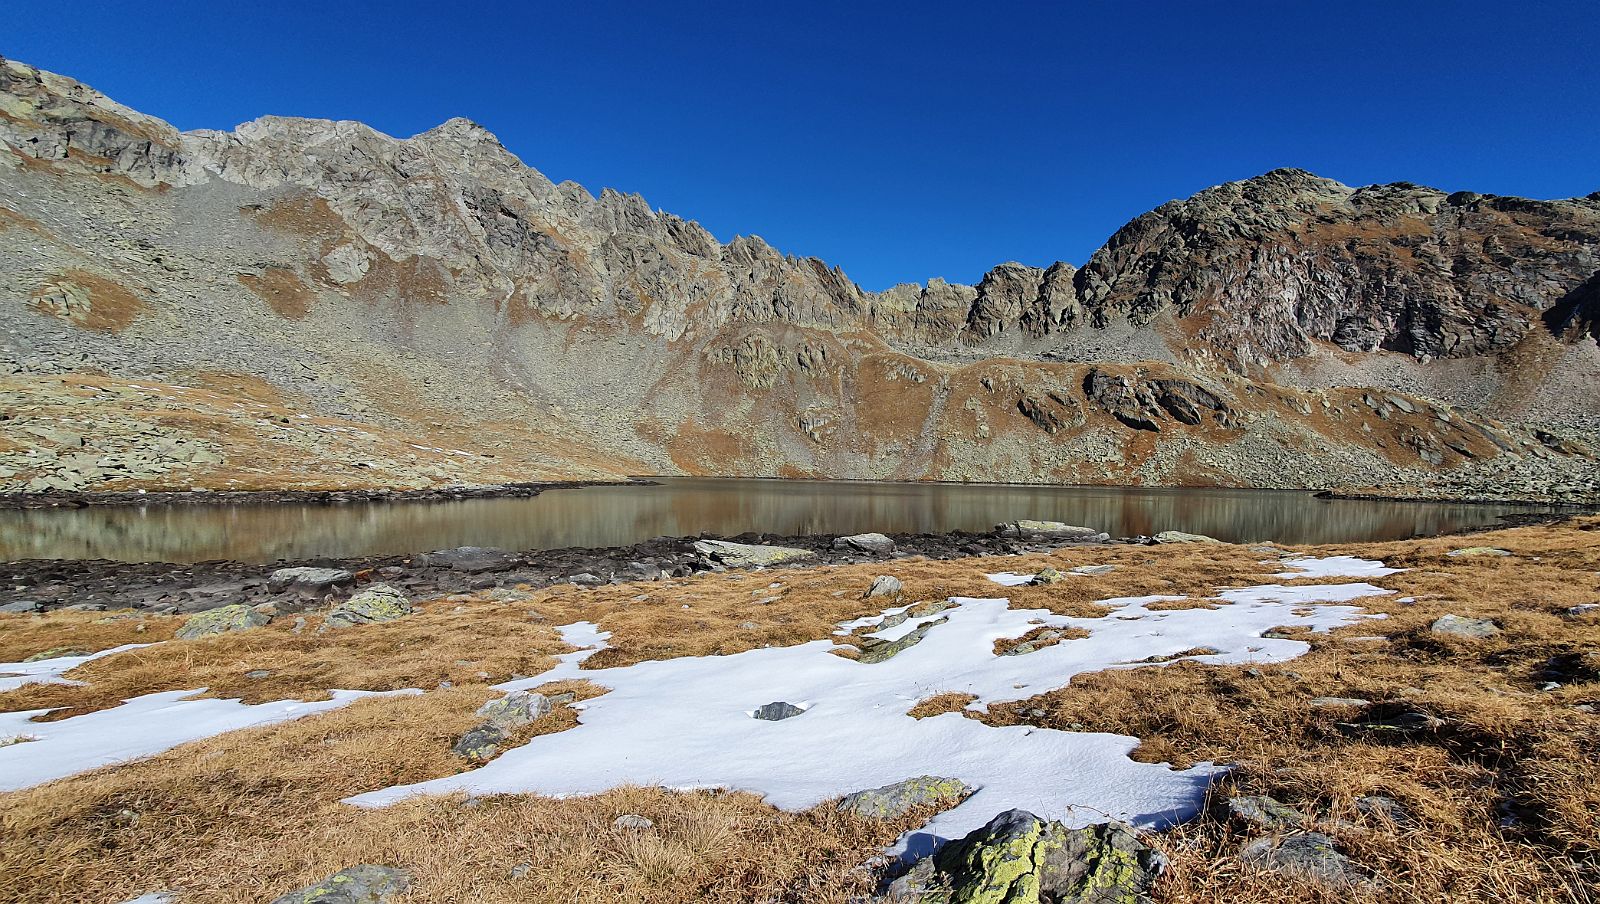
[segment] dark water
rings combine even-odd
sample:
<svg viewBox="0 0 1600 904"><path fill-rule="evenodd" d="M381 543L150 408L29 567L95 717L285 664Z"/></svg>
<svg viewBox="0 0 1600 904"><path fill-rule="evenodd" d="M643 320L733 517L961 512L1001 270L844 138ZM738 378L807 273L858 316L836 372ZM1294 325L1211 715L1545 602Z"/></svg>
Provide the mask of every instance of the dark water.
<svg viewBox="0 0 1600 904"><path fill-rule="evenodd" d="M467 545L494 546L512 549L623 546L655 537L759 531L777 534L986 531L1001 521L1032 518L1096 527L1115 536L1148 535L1173 528L1237 542L1270 540L1294 544L1398 539L1494 524L1500 514L1530 511L1525 507L1329 500L1298 492L1203 489L1167 489L663 478L659 486L620 486L551 491L532 498L324 506L313 505L94 507L71 510L0 511L0 560L31 558L98 558L131 561L275 560L407 553Z"/></svg>

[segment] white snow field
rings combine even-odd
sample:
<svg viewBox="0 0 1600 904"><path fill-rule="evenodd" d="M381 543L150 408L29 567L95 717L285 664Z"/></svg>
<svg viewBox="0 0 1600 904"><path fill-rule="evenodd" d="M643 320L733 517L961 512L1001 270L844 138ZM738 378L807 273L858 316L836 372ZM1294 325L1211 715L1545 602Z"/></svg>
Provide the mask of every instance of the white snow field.
<svg viewBox="0 0 1600 904"><path fill-rule="evenodd" d="M596 794L626 784L686 789L725 788L755 792L780 809L803 809L840 795L925 774L961 779L977 793L898 842L896 853L915 856L979 827L1001 811L1016 807L1078 826L1113 818L1155 828L1192 817L1218 768L1206 763L1181 771L1128 759L1137 739L1104 733L1075 733L1021 726L992 728L954 712L918 720L906 714L918 700L947 691L977 695L974 708L1063 688L1072 676L1207 647L1220 652L1192 658L1211 663L1279 662L1308 650L1303 642L1260 636L1275 625L1305 625L1320 631L1367 617L1346 602L1391 592L1366 583L1298 587L1266 586L1226 591L1212 608L1151 612L1146 605L1175 596L1107 599L1115 618L1072 618L1040 610L1011 610L1006 599L957 598L945 624L932 627L921 642L882 664L865 664L834 655L831 639L722 656L651 661L613 669L581 670L578 665L596 650L564 654L560 665L545 674L496 686L509 692L563 679L586 678L611 691L584 703L580 726L537 738L475 770L435 781L383 789L346 799L360 806L383 806L417 794L528 792L556 796ZM1092 635L1016 656L995 656L994 640L1020 636L1041 625L1084 628ZM776 700L805 706L805 713L774 723L749 717L752 710ZM591 624L564 630L564 637L601 648L605 639ZM1324 566L1303 558L1296 564L1328 571L1378 566L1358 559Z"/></svg>
<svg viewBox="0 0 1600 904"><path fill-rule="evenodd" d="M88 770L161 753L178 745L235 730L286 721L341 707L364 697L422 693L416 690L380 692L333 691L331 700L310 702L291 700L249 705L230 699L183 700L205 688L154 693L134 698L117 707L53 722L36 723L28 720L49 709L0 713L0 741L20 737L32 739L0 747L0 791L18 790Z"/></svg>

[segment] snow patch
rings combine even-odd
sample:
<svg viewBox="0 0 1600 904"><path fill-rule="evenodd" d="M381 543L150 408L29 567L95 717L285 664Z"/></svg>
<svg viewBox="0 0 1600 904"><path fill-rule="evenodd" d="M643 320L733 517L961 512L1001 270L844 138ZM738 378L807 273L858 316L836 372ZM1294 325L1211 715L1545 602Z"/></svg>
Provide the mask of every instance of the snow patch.
<svg viewBox="0 0 1600 904"><path fill-rule="evenodd" d="M1207 646L1220 652L1200 658L1213 663L1275 662L1295 658L1310 648L1305 642L1262 637L1272 626L1303 625L1320 632L1365 617L1358 609L1336 603L1392 592L1365 583L1287 588L1276 585L1230 591L1228 607L1163 612L1157 622L1143 606L1175 597L1153 596L1106 600L1122 618L1075 618L1036 609L1011 610L1006 599L955 598L946 624L888 661L870 665L835 655L832 639L721 656L679 658L590 671L578 668L588 651L564 655L559 666L542 675L497 686L515 691L562 679L584 678L611 690L589 701L577 728L537 737L474 771L418 784L391 787L346 799L357 806L384 806L418 794L534 793L558 797L597 794L625 784L654 785L683 790L721 788L754 792L781 809L802 810L847 793L925 774L958 778L977 790L968 800L901 839L895 852L916 854L979 827L997 813L1017 806L1077 827L1115 817L1146 828L1169 825L1193 816L1218 768L1206 763L1181 771L1128 759L1138 740L1113 734L1067 732L1023 726L993 728L953 712L919 720L906 714L917 701L945 691L975 695L973 708L1026 698L1064 686L1072 676ZM995 640L1021 636L1042 625L1083 628L1092 635L1009 658L994 655ZM747 717L754 707L776 700L807 701L806 717L768 723ZM877 623L857 619L852 628Z"/></svg>
<svg viewBox="0 0 1600 904"><path fill-rule="evenodd" d="M1400 573L1406 569L1387 568L1382 562L1349 556L1333 556L1329 557L1303 557L1283 559L1276 563L1293 570L1272 574L1274 578L1317 578L1340 577L1374 578Z"/></svg>
<svg viewBox="0 0 1600 904"><path fill-rule="evenodd" d="M28 684L38 683L83 684L60 677L66 672L92 660L154 645L150 644L128 644L86 655L60 657L23 663L0 663L0 692L9 691Z"/></svg>
<svg viewBox="0 0 1600 904"><path fill-rule="evenodd" d="M1035 574L1023 574L1008 572L1001 572L985 575L989 580L1002 586L1019 586L1029 584L1035 578Z"/></svg>

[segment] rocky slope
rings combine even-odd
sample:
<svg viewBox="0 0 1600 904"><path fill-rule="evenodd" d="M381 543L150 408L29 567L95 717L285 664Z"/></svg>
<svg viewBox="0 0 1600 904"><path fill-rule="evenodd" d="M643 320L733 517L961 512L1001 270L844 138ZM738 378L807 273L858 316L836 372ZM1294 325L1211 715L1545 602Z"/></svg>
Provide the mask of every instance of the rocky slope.
<svg viewBox="0 0 1600 904"><path fill-rule="evenodd" d="M0 68L0 301L5 310L6 420L0 422L0 482L31 491L56 488L405 486L655 473L1370 488L1427 494L1584 498L1600 491L1592 438L1600 430L1599 197L1548 202L1439 192L1405 184L1353 189L1291 169L1215 188L1136 218L1082 267L1000 264L973 287L934 281L871 294L819 260L784 256L755 236L722 243L697 224L651 208L641 197L553 182L517 159L480 126L458 119L403 141L354 123L266 117L228 132L181 132L68 79L7 60Z"/></svg>

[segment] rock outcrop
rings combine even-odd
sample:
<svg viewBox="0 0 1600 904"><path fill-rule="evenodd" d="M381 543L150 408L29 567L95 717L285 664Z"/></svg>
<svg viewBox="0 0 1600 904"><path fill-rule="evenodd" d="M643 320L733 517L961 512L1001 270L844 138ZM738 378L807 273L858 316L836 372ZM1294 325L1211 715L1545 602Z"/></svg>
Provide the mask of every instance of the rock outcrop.
<svg viewBox="0 0 1600 904"><path fill-rule="evenodd" d="M1124 226L1084 266L1001 263L971 287L937 280L870 293L821 260L784 255L753 235L722 242L696 223L652 208L639 196L554 182L518 159L481 126L459 118L403 140L358 124L268 116L227 131L182 132L67 78L0 59L0 296L10 332L0 339L0 393L15 417L0 425L0 489L49 493L114 487L417 486L652 473L1343 488L1419 487L1424 495L1600 497L1600 393L1600 195L1545 202L1395 185L1351 188L1292 169L1220 186L1162 206ZM130 406L200 409L183 435L162 435ZM83 372L104 375L89 399L59 380ZM153 383L208 394L152 400Z"/></svg>

